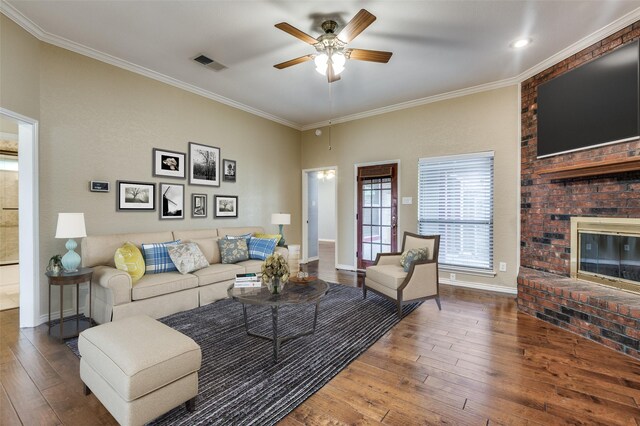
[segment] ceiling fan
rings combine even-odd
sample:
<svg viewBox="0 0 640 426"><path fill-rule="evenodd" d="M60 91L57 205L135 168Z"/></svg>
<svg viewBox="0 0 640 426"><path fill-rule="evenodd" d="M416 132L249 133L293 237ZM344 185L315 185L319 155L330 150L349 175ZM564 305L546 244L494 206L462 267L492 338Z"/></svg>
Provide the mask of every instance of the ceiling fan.
<svg viewBox="0 0 640 426"><path fill-rule="evenodd" d="M338 24L332 20L324 21L321 26L324 33L316 39L300 30L285 22L279 23L275 27L315 47L318 53L307 55L274 65L278 69L283 69L301 63L314 60L318 72L327 76L329 83L339 80L347 59L367 61L382 63L387 63L392 55L392 52L348 48L345 46L376 20L376 16L362 8L336 36L335 31Z"/></svg>

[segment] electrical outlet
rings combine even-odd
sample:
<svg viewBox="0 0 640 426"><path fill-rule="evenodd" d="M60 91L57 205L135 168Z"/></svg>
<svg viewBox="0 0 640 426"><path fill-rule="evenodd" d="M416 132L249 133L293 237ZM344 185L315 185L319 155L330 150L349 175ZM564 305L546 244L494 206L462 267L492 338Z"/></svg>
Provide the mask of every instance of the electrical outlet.
<svg viewBox="0 0 640 426"><path fill-rule="evenodd" d="M456 274L454 273L450 273L450 279L451 281L455 281L456 279Z"/></svg>
<svg viewBox="0 0 640 426"><path fill-rule="evenodd" d="M506 262L500 262L499 265L499 271L502 272L506 272L507 270L507 266Z"/></svg>

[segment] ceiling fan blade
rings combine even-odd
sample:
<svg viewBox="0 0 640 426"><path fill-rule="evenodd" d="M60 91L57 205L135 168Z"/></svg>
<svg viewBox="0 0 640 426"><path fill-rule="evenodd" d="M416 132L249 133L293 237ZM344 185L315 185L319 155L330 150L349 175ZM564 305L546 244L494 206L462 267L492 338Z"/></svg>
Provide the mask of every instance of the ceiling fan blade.
<svg viewBox="0 0 640 426"><path fill-rule="evenodd" d="M358 35L363 31L372 23L376 20L376 17L366 10L362 8L341 31L337 37L342 41L346 43L350 42Z"/></svg>
<svg viewBox="0 0 640 426"><path fill-rule="evenodd" d="M275 27L311 45L314 45L319 42L314 38L300 30L285 22L281 22L283 23L276 24Z"/></svg>
<svg viewBox="0 0 640 426"><path fill-rule="evenodd" d="M287 61L274 65L274 67L278 69L282 69L301 63L309 61L313 59L315 55L310 54Z"/></svg>
<svg viewBox="0 0 640 426"><path fill-rule="evenodd" d="M387 63L390 59L393 53L391 52L370 50L360 49L347 49L350 53L349 58L356 60L376 62L383 63Z"/></svg>

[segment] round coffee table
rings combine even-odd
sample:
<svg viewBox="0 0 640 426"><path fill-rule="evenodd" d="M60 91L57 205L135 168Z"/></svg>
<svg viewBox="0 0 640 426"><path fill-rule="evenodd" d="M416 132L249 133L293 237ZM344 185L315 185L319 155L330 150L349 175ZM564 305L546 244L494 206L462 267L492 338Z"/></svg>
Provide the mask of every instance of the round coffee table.
<svg viewBox="0 0 640 426"><path fill-rule="evenodd" d="M271 294L265 285L259 288L236 288L232 285L228 290L228 295L242 304L245 327L247 335L273 341L273 359L276 364L278 361L278 357L281 344L287 341L315 333L318 314L318 307L320 301L328 291L328 284L322 280L318 279L302 284L288 283L280 294ZM278 313L279 307L286 305L298 305L311 304L315 302L315 308L313 326L311 330L297 334L282 337L278 335ZM251 332L249 329L246 307L247 304L255 305L270 306L272 314L272 336L264 335Z"/></svg>

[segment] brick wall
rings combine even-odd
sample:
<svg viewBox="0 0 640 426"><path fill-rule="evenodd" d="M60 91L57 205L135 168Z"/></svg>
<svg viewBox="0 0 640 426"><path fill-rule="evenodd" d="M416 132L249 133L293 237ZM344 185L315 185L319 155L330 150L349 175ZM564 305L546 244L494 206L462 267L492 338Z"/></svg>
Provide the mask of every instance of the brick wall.
<svg viewBox="0 0 640 426"><path fill-rule="evenodd" d="M538 171L558 165L569 166L617 157L622 158L640 155L640 142L636 141L536 160L537 138L537 86L611 50L640 38L640 20L632 25L564 60L522 83L521 94L521 124L522 128L521 157L521 266L569 276L570 240L570 216L640 217L640 172L577 179L553 181L539 175Z"/></svg>

